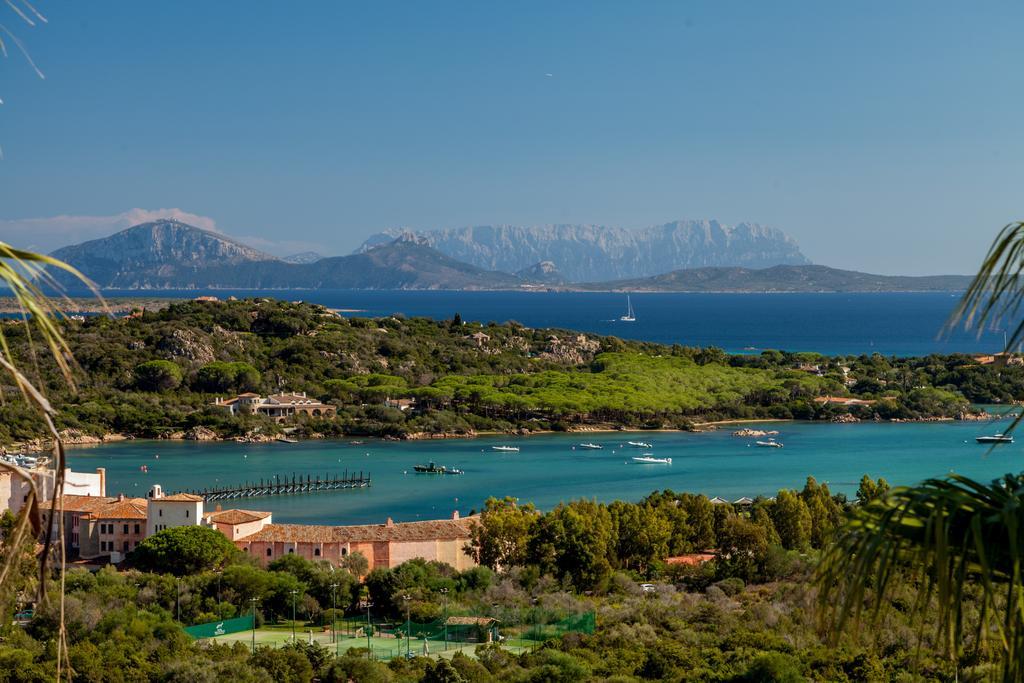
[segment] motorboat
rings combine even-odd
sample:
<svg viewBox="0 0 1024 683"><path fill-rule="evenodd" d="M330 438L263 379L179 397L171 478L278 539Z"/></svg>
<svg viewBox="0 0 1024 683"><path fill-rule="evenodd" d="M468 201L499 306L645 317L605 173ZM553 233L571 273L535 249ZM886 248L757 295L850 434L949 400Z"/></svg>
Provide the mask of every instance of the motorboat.
<svg viewBox="0 0 1024 683"><path fill-rule="evenodd" d="M650 443L637 441L629 441L626 443L630 446L640 448L651 448L653 447Z"/></svg>
<svg viewBox="0 0 1024 683"><path fill-rule="evenodd" d="M432 461L427 465L415 465L413 470L417 473L438 474L450 474L454 475L463 474L465 471L454 468L448 468L442 465L437 465Z"/></svg>
<svg viewBox="0 0 1024 683"><path fill-rule="evenodd" d="M664 458L654 457L655 456L644 454L646 455L632 457L632 461L642 464L672 464L672 458L668 457Z"/></svg>
<svg viewBox="0 0 1024 683"><path fill-rule="evenodd" d="M755 442L758 447L777 448L783 448L783 443L779 442L774 439L770 439L765 441L759 441L761 440Z"/></svg>
<svg viewBox="0 0 1024 683"><path fill-rule="evenodd" d="M491 450L501 452L520 452L520 447L501 445L496 446L491 446Z"/></svg>
<svg viewBox="0 0 1024 683"><path fill-rule="evenodd" d="M980 436L976 437L976 442L983 444L996 444L1013 443L1014 441L1013 436L1011 435L1000 433L997 434Z"/></svg>
<svg viewBox="0 0 1024 683"><path fill-rule="evenodd" d="M579 444L579 448L584 449L595 450L599 450L603 449L603 446L588 442Z"/></svg>

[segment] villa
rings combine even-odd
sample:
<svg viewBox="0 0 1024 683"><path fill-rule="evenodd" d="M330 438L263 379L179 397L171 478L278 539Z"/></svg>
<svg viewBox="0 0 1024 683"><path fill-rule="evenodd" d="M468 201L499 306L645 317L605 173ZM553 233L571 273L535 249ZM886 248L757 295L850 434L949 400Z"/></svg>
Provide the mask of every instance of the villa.
<svg viewBox="0 0 1024 683"><path fill-rule="evenodd" d="M477 522L474 517L460 519L456 511L451 519L400 523L395 523L389 518L385 524L346 526L337 526L267 523L259 531L234 540L236 546L256 559L264 566L274 560L289 554L295 554L313 561L327 561L337 566L348 554L359 552L366 558L370 569L395 567L409 560L417 558L445 563L460 571L476 566L475 560L464 551L464 547L471 538L473 525Z"/></svg>
<svg viewBox="0 0 1024 683"><path fill-rule="evenodd" d="M228 399L216 398L212 406L228 411L231 415L248 414L260 414L271 418L278 422L284 422L301 414L311 417L334 417L337 409L331 405L324 404L315 399L307 397L305 392L276 394L263 397L257 393L247 392Z"/></svg>

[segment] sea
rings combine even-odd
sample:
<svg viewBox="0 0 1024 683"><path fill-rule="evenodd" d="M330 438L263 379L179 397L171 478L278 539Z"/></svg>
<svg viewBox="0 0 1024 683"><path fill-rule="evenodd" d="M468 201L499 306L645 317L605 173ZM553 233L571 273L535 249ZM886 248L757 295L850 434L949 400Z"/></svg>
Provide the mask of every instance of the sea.
<svg viewBox="0 0 1024 683"><path fill-rule="evenodd" d="M231 442L130 441L68 450L69 462L75 470L107 469L107 491L142 497L157 482L167 491L228 487L269 480L361 474L371 478L369 488L235 500L223 502L223 506L273 511L275 522L353 524L445 518L458 510L463 516L481 508L488 496L512 496L546 510L572 499L639 500L651 492L666 489L699 493L734 500L743 496L774 495L782 488L802 488L808 475L828 484L833 491L853 496L863 474L901 485L955 472L986 480L1021 470L1024 442L990 447L975 443L975 435L997 431L1006 425L998 423L955 422L834 424L799 422L760 423L748 426L777 431L782 448L757 447L755 439L732 436L738 425L730 425L713 432L630 432L547 434L526 437L494 436L466 439L400 442L369 440L354 445L347 441L305 441L297 443L242 444ZM457 475L416 474L413 466L432 462L465 472ZM671 464L638 464L631 458L648 453L673 460ZM519 446L517 454L491 450L498 445ZM632 448L626 441L647 442L652 448ZM581 449L582 442L604 446L599 450Z"/></svg>
<svg viewBox="0 0 1024 683"><path fill-rule="evenodd" d="M853 355L877 353L889 356L919 356L934 353L989 353L1002 350L1003 332L997 329L985 329L981 335L960 329L946 335L943 330L962 294L954 292L930 293L811 293L720 294L710 293L631 293L636 322L619 321L628 308L625 294L538 291L532 292L372 291L360 290L258 291L193 290L123 291L104 291L105 296L132 296L190 298L200 295L226 296L262 296L314 302L342 311L342 315L373 316L399 315L451 319L457 312L463 320L498 323L513 320L530 327L555 327L631 339L692 346L715 346L734 353L748 353L766 349L818 352L829 355Z"/></svg>
<svg viewBox="0 0 1024 683"><path fill-rule="evenodd" d="M996 418L990 423L886 423L824 424L800 422L761 423L761 428L778 430L784 448L760 448L749 439L732 436L733 425L708 433L655 432L482 437L474 439L398 442L370 440L357 446L345 441L256 444L136 441L70 449L69 460L76 470L108 469L108 491L142 496L156 482L168 491L236 486L257 481L361 473L371 476L370 488L230 501L226 505L271 511L278 522L353 524L440 518L479 510L488 496L511 496L545 509L576 498L637 501L656 489L697 492L732 500L744 496L773 495L782 488L801 488L809 475L829 484L833 491L853 495L861 476L883 477L897 485L956 472L985 480L1021 469L1024 443L988 447L975 444L974 436L1002 429ZM838 355L880 354L901 356L999 351L1003 346L1003 331L942 333L960 293L770 294L632 294L636 322L617 320L626 310L626 296L612 293L383 291L217 292L144 292L145 296L263 296L316 302L341 311L342 315L375 316L399 315L500 322L514 320L531 327L555 327L663 343L719 347L731 352L752 353L768 348ZM626 440L649 442L656 457L672 457L672 464L638 464L631 458L649 451L626 446ZM461 475L415 474L413 466L432 462L465 470ZM518 445L519 453L494 452L494 445ZM598 451L578 448L588 440L604 447ZM105 292L109 296L132 296L141 292Z"/></svg>

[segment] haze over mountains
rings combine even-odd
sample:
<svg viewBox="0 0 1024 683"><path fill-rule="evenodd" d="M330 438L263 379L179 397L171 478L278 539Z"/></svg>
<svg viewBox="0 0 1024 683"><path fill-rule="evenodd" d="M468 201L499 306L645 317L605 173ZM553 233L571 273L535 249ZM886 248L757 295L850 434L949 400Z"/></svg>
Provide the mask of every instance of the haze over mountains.
<svg viewBox="0 0 1024 683"><path fill-rule="evenodd" d="M507 225L467 227L415 232L428 245L454 258L490 270L518 272L548 260L568 282L583 282L652 276L678 269L714 266L739 266L761 268L782 264L801 265L810 263L793 239L780 230L753 223L742 223L732 226L712 220L686 220L636 230L592 225L551 225L530 227ZM390 230L371 236L356 252L362 252L394 239L401 231Z"/></svg>
<svg viewBox="0 0 1024 683"><path fill-rule="evenodd" d="M970 279L964 276L906 277L879 276L807 264L794 241L780 233L751 225L729 231L719 224L668 224L644 249L652 249L655 241L676 252L683 261L729 261L728 244L736 245L738 259L759 262L774 253L781 262L762 268L731 266L674 269L648 277L612 278L572 284L572 276L553 260L541 259L511 273L467 263L437 249L436 243L477 251L480 260L499 260L498 246L516 234L517 228L482 231L480 246L476 249L473 228L455 238L441 240L426 234L404 233L348 256L324 257L310 253L279 259L225 236L168 218L138 225L110 236L59 249L52 254L80 270L103 289L435 289L458 290L562 289L573 290L726 292L941 291L964 289ZM564 226L550 231L552 249L563 251L571 272L588 272L602 262L602 268L625 270L640 267L635 261L636 249L627 261L615 261L614 252L595 230ZM535 239L515 257L525 259L540 253L540 239ZM62 273L53 273L60 283L74 290L82 286ZM573 260L570 246L577 237L580 258ZM696 243L697 256L682 247L688 239ZM513 256L499 256L504 263L514 261ZM801 262L786 265L787 259Z"/></svg>

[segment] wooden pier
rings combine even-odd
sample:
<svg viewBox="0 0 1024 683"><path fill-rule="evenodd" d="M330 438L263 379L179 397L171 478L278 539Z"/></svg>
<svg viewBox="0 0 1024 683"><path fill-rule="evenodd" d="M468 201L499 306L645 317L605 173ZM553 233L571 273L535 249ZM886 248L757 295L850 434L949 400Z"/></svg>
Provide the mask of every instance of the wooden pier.
<svg viewBox="0 0 1024 683"><path fill-rule="evenodd" d="M189 490L183 492L201 496L208 502L246 498L280 495L288 495L369 487L371 482L369 472L365 476L361 470L357 475L346 470L343 475L305 476L297 476L293 473L290 478L277 475L272 479L265 480L261 478L259 482L250 482L234 487L224 487Z"/></svg>

